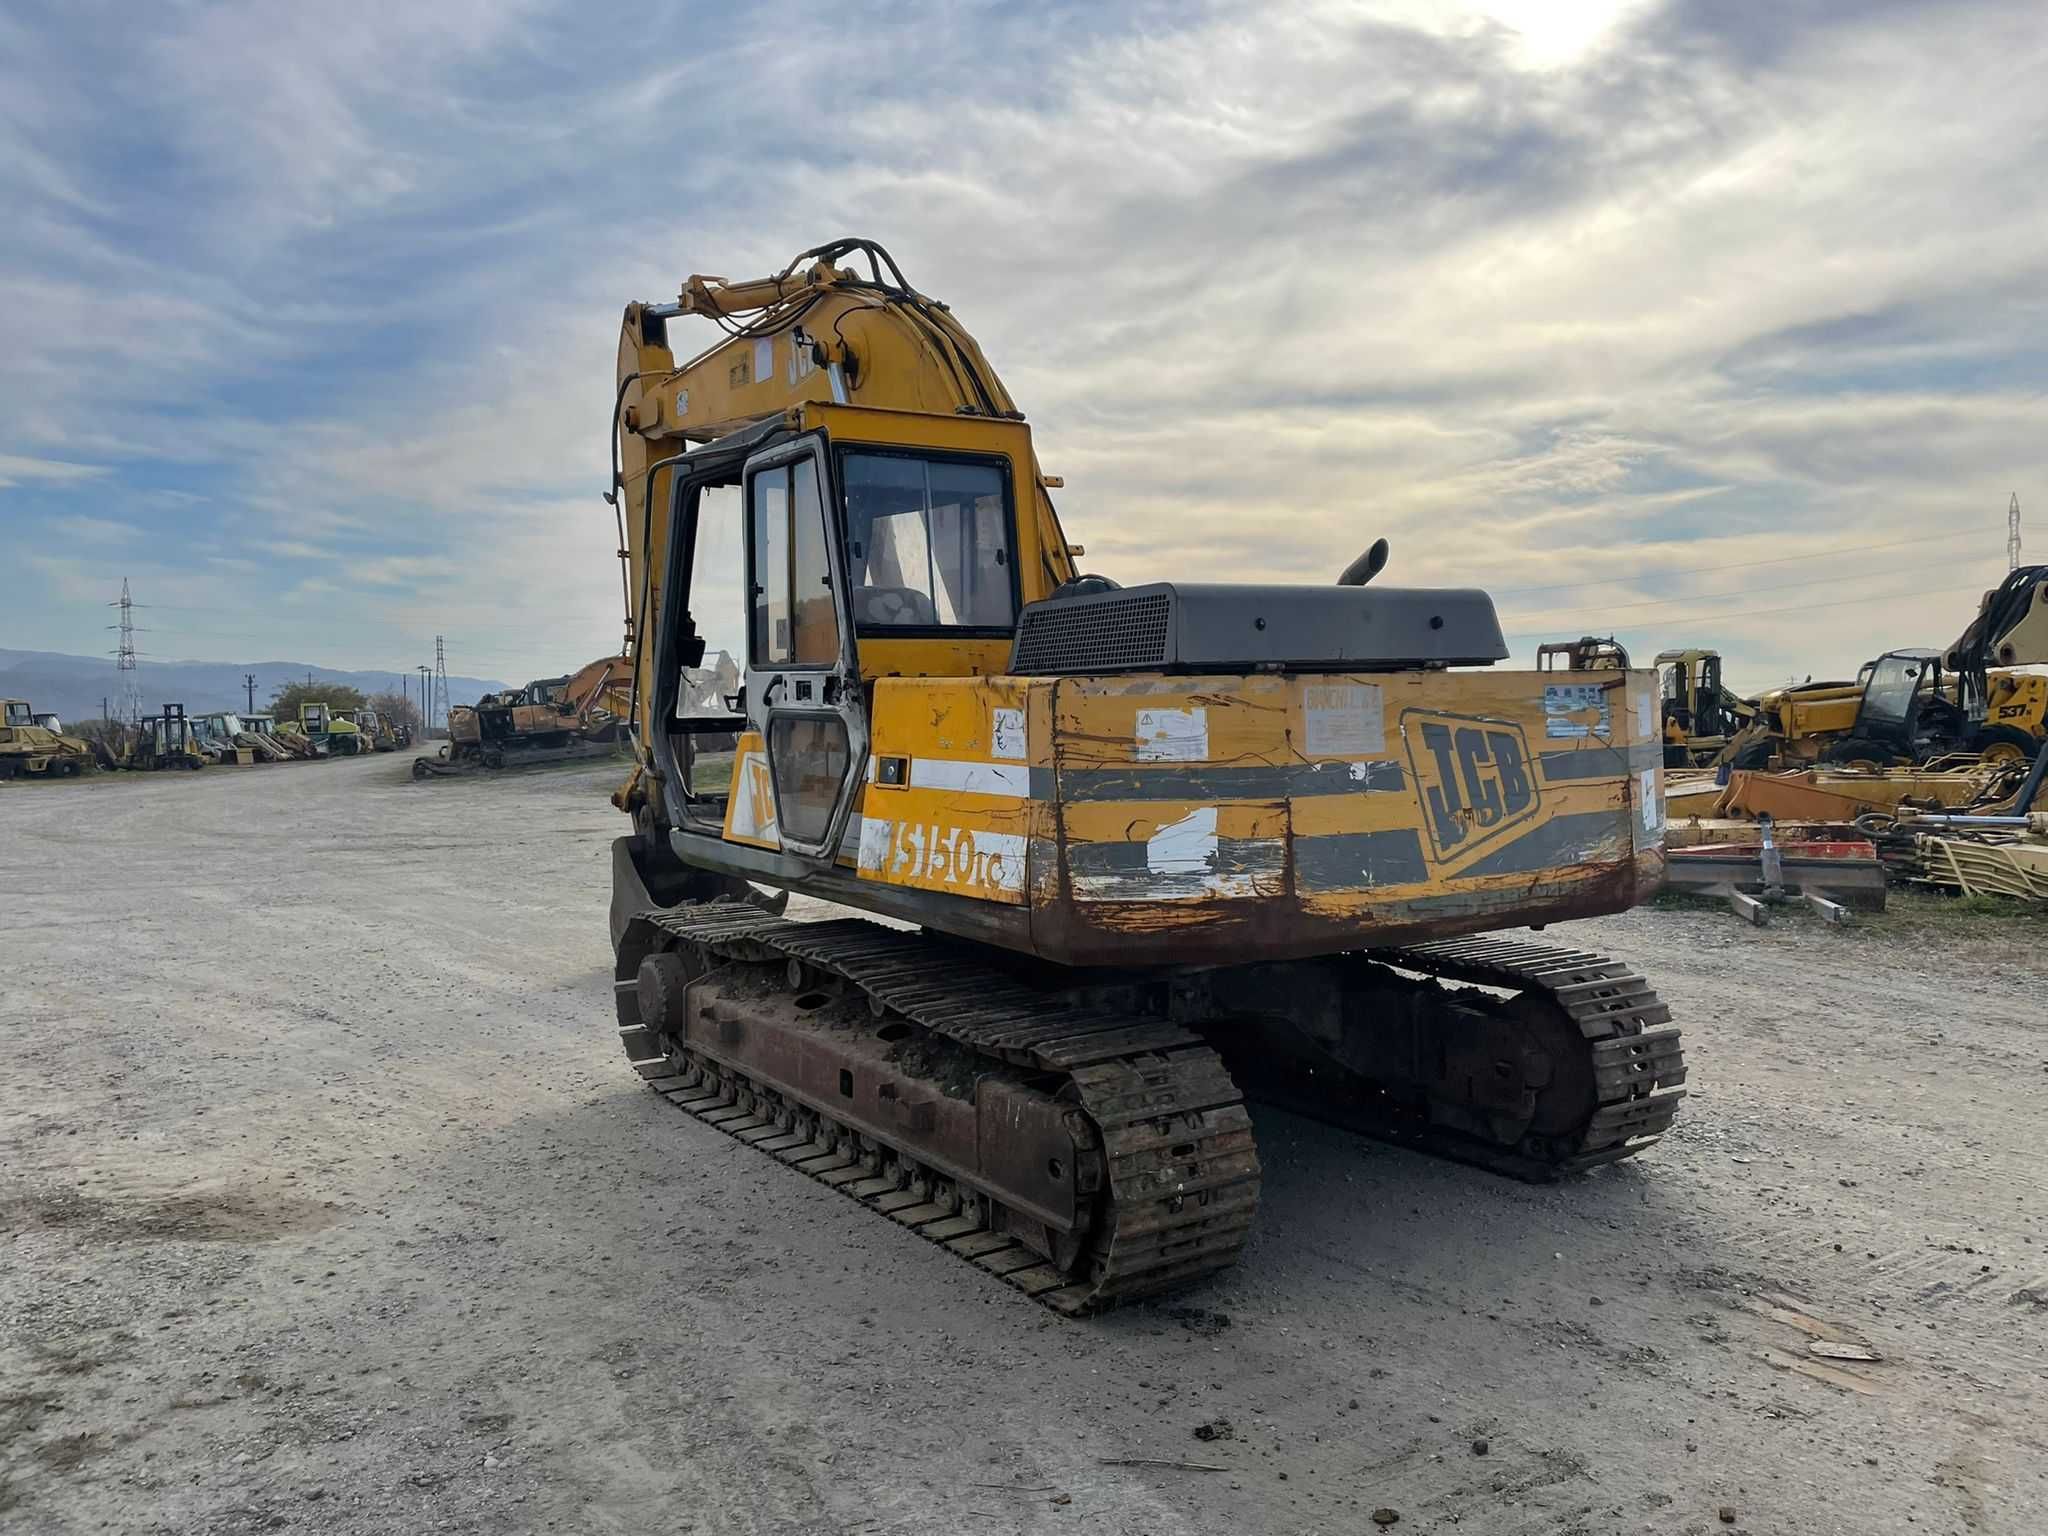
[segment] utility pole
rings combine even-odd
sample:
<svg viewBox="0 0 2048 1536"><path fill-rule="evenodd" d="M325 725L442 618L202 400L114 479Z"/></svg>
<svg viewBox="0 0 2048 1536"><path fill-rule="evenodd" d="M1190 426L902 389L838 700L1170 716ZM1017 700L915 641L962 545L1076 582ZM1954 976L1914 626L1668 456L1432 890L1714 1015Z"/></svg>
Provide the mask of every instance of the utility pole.
<svg viewBox="0 0 2048 1536"><path fill-rule="evenodd" d="M422 733L430 736L432 729L432 720L430 691L431 669L425 664L419 664L416 669L421 676L422 696Z"/></svg>
<svg viewBox="0 0 2048 1536"><path fill-rule="evenodd" d="M247 706L246 713L254 714L253 695L257 677L252 673L246 673L245 678L245 687L247 694Z"/></svg>
<svg viewBox="0 0 2048 1536"><path fill-rule="evenodd" d="M2015 491L2010 500L2008 515L2008 558L2010 571L2018 569L2021 563L2021 517L2019 499Z"/></svg>

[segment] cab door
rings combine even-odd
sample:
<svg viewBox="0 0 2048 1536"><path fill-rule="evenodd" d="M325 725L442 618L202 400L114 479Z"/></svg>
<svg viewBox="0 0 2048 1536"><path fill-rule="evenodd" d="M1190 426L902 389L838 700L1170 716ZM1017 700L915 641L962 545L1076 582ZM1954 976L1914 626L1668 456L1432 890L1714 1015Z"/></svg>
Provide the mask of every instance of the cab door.
<svg viewBox="0 0 2048 1536"><path fill-rule="evenodd" d="M823 434L814 433L756 455L744 465L743 490L747 532L748 646L745 695L748 726L762 738L774 811L772 839L784 854L815 870L835 862L865 776L869 736L844 573L848 568Z"/></svg>

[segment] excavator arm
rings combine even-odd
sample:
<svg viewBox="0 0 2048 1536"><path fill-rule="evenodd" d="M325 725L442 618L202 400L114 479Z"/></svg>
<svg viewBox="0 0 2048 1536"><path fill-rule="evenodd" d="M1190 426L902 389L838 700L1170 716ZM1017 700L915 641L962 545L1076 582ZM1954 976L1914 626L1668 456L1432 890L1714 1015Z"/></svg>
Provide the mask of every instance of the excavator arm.
<svg viewBox="0 0 2048 1536"><path fill-rule="evenodd" d="M626 656L607 656L587 664L570 678L562 689L557 702L561 713L573 718L579 730L610 718L624 718L627 711L625 696L630 687L631 663Z"/></svg>
<svg viewBox="0 0 2048 1536"><path fill-rule="evenodd" d="M714 441L818 403L1018 421L1023 418L976 342L944 304L911 290L885 249L871 241L848 237L803 252L778 274L745 281L693 274L670 304L628 304L622 322L613 428L616 453L609 499L618 519L627 653L646 665L638 640L651 633L667 562L666 473L690 446ZM1080 548L1067 544L1047 490L1060 482L1041 473L1033 458L1029 487L1018 486L1018 517L1036 523L1029 542L1043 552L1054 584L1072 578ZM693 316L712 321L724 338L679 365L669 338L669 322ZM864 257L866 272L839 262ZM645 699L649 680L642 677L637 692Z"/></svg>
<svg viewBox="0 0 2048 1536"><path fill-rule="evenodd" d="M2014 568L2000 585L1983 596L1978 613L1946 653L1944 664L1960 678L1965 708L1971 719L1982 719L1991 690L1990 668L2048 664L2048 564Z"/></svg>

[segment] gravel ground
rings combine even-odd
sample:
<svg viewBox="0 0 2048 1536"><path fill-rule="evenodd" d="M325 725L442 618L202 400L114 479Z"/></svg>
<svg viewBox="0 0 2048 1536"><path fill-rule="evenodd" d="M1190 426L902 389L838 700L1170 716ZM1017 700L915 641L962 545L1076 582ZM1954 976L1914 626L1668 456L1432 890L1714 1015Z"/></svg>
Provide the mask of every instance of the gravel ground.
<svg viewBox="0 0 2048 1536"><path fill-rule="evenodd" d="M1642 911L1553 936L1622 955L1652 975L1687 1027L1695 1094L1674 1135L1646 1157L1560 1188L1531 1188L1261 1112L1266 1202L1244 1263L1178 1302L1067 1324L929 1245L667 1107L625 1070L608 1004L606 769L412 784L404 757L0 789L0 1530L31 1532L1367 1532L1389 1510L1403 1532L2039 1532L2048 1503L2047 963L2041 922L1910 910L1843 934L1798 921L1758 933L1715 911ZM1818 1358L1814 1344L1866 1345L1877 1362Z"/></svg>

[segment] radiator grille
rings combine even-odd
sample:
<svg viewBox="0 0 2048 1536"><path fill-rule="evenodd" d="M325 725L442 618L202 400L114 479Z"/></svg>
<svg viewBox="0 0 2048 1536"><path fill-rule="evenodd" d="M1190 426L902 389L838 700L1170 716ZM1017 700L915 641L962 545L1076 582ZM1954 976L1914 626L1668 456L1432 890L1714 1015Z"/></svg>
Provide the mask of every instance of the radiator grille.
<svg viewBox="0 0 2048 1536"><path fill-rule="evenodd" d="M1168 594L1157 594L1067 603L1049 602L1025 611L1018 631L1010 669L1014 675L1110 672L1157 669L1167 663L1172 601Z"/></svg>

